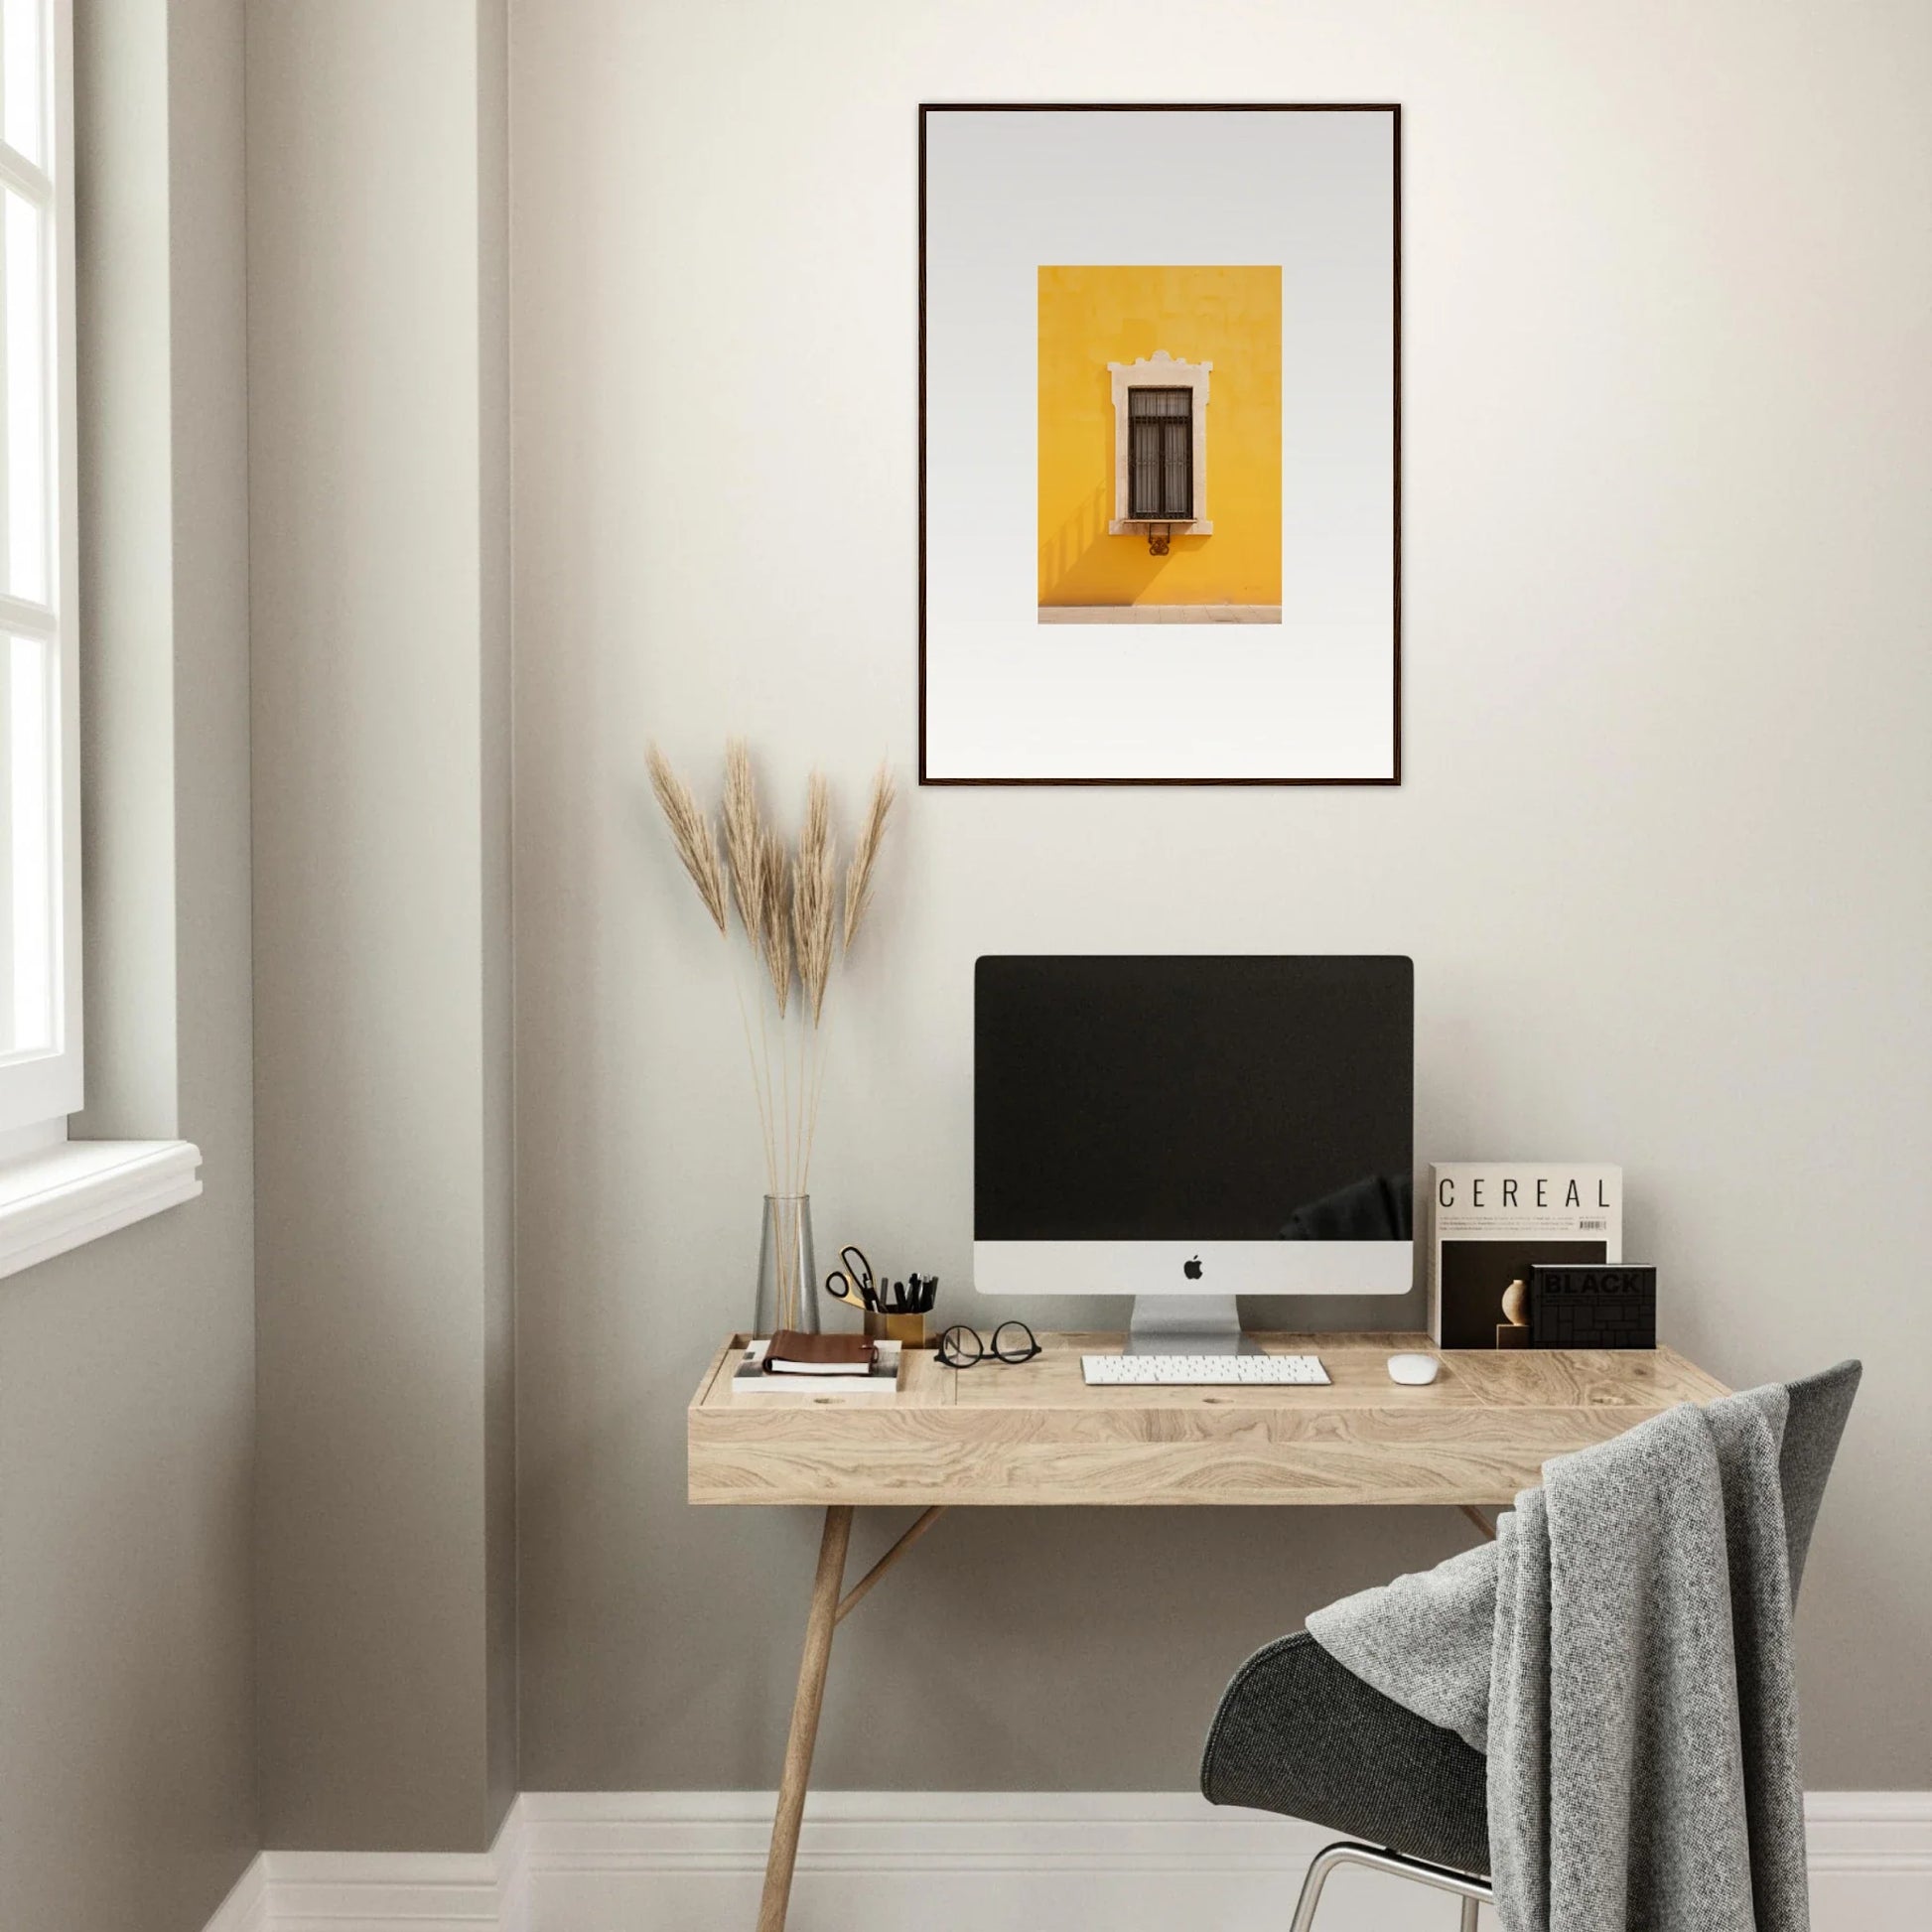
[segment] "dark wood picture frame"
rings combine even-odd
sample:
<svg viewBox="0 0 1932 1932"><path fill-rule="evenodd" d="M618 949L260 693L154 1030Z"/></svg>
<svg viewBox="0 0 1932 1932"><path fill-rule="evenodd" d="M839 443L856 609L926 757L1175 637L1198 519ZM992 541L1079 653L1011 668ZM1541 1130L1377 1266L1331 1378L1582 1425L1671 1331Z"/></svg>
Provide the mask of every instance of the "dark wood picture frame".
<svg viewBox="0 0 1932 1932"><path fill-rule="evenodd" d="M1384 102L1269 103L1247 102L921 102L918 111L918 450L917 454L918 583L918 783L922 786L1390 786L1402 783L1401 461L1401 220L1402 157L1400 104ZM927 122L930 115L946 113L1059 113L1130 112L1174 113L1389 113L1393 148L1392 284L1393 296L1393 483L1392 763L1388 775L1296 777L1218 776L937 777L929 774L927 756Z"/></svg>

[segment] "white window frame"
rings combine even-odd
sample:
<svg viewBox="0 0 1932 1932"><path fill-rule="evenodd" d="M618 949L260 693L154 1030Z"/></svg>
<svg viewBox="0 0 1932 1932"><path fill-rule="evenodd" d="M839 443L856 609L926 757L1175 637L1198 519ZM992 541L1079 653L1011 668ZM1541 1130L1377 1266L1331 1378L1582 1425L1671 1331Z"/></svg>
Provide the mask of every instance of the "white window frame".
<svg viewBox="0 0 1932 1932"><path fill-rule="evenodd" d="M55 907L51 969L52 1047L0 1058L0 1276L8 1276L201 1194L201 1151L188 1141L69 1141L68 1119L83 1105L77 480L77 398L73 167L74 129L71 0L39 0L45 83L41 112L46 170L6 144L0 118L0 183L43 207L43 330L49 353L42 398L52 487L47 490L49 603L45 608L0 592L0 639L14 633L42 638L49 648L59 727L50 733L49 890ZM6 652L0 652L0 671L11 677Z"/></svg>
<svg viewBox="0 0 1932 1932"><path fill-rule="evenodd" d="M48 1048L0 1058L0 1154L65 1140L67 1116L80 1109L84 1095L82 991L77 599L76 372L71 0L42 0L42 31L48 70L41 118L51 167L45 170L0 139L0 184L44 210L45 339L49 349L45 399L51 479L49 547L50 603L43 607L0 592L0 635L21 634L44 639L51 653L58 714L50 755L57 809L50 814L49 875L59 916L53 921L53 1044Z"/></svg>
<svg viewBox="0 0 1932 1932"><path fill-rule="evenodd" d="M1129 363L1109 362L1115 418L1114 514L1109 524L1110 535L1142 534L1158 528L1172 535L1209 536L1214 528L1207 514L1207 414L1212 360L1195 363L1173 358L1166 349L1157 349L1152 357ZM1129 392L1137 387L1185 388L1192 392L1193 520L1136 518L1131 516Z"/></svg>

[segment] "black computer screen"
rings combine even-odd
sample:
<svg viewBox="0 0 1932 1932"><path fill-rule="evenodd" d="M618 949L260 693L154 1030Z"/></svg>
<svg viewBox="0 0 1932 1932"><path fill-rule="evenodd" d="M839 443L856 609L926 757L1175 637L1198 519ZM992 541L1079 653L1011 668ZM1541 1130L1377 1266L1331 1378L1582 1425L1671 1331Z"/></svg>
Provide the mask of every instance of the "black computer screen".
<svg viewBox="0 0 1932 1932"><path fill-rule="evenodd" d="M1387 956L986 956L977 961L975 1011L975 1236L976 1240L1365 1240L1410 1238L1413 1095L1413 966L1408 958Z"/></svg>

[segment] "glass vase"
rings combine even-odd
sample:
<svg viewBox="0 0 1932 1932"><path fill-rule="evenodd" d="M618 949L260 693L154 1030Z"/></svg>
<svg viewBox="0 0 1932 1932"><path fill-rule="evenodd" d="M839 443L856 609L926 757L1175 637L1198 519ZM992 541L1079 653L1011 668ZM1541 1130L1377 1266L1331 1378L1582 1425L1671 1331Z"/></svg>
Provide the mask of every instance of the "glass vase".
<svg viewBox="0 0 1932 1932"><path fill-rule="evenodd" d="M766 1338L782 1327L815 1334L820 1331L819 1287L816 1272L809 1194L765 1195L753 1336Z"/></svg>

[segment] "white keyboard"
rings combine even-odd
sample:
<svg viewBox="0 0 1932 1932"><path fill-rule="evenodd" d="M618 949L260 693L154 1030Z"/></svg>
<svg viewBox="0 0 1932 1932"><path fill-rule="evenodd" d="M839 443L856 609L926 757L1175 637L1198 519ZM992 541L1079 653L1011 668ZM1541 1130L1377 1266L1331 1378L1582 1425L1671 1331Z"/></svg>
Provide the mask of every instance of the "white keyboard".
<svg viewBox="0 0 1932 1932"><path fill-rule="evenodd" d="M1245 1386L1327 1385L1331 1380L1317 1357L1306 1354L1085 1354L1082 1358L1085 1384L1103 1386Z"/></svg>

